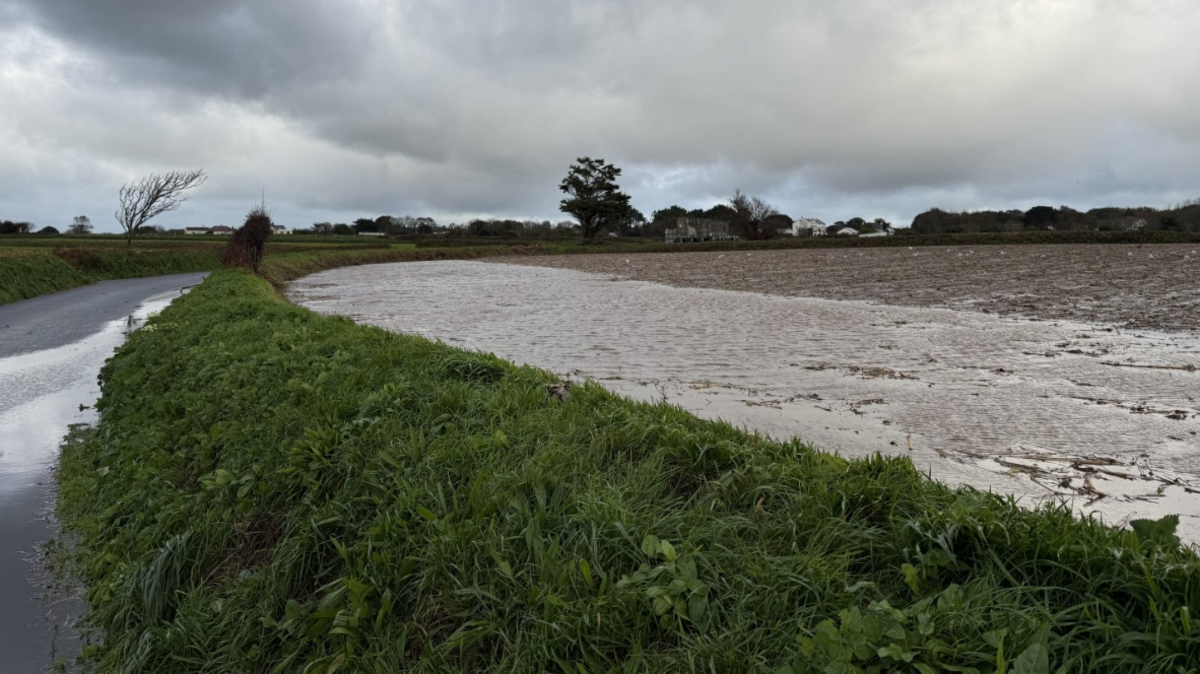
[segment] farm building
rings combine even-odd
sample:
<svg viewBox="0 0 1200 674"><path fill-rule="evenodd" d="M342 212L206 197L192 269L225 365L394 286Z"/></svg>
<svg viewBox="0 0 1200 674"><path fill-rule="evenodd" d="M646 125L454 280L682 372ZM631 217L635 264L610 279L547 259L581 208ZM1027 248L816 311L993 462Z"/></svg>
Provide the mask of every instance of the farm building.
<svg viewBox="0 0 1200 674"><path fill-rule="evenodd" d="M221 225L213 227L208 232L215 235L232 235L234 231L232 227Z"/></svg>
<svg viewBox="0 0 1200 674"><path fill-rule="evenodd" d="M729 234L729 222L700 218L677 218L676 227L665 229L665 242L670 243L681 242L718 241L735 240L739 237Z"/></svg>
<svg viewBox="0 0 1200 674"><path fill-rule="evenodd" d="M825 236L827 233L827 225L819 219L802 217L794 221L790 232L792 236L796 237L819 236Z"/></svg>
<svg viewBox="0 0 1200 674"><path fill-rule="evenodd" d="M210 234L210 229L206 227L187 227L183 230L185 235L205 235Z"/></svg>

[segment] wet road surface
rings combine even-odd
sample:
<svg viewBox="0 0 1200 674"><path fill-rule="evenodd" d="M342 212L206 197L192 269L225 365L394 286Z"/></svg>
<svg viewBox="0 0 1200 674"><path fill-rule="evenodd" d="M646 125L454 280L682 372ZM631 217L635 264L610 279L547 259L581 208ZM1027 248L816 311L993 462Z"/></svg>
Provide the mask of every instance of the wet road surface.
<svg viewBox="0 0 1200 674"><path fill-rule="evenodd" d="M53 519L53 472L61 441L71 424L94 422L91 406L99 395L97 375L104 362L123 341L151 313L162 309L186 287L199 283L205 274L189 274L105 282L0 307L0 603L0 672L37 672L45 670L57 658L71 659L80 647L72 625L83 607L78 597L51 587L55 581L41 565L39 547L58 534Z"/></svg>

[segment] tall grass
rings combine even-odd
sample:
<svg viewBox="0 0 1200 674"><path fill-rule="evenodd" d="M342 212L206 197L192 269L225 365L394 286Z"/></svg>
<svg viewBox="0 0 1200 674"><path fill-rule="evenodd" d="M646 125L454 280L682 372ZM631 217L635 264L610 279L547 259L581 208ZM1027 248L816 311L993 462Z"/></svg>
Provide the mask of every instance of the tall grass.
<svg viewBox="0 0 1200 674"><path fill-rule="evenodd" d="M61 516L79 539L77 566L88 586L89 622L104 639L85 654L100 672L681 672L1185 672L1200 664L1200 561L1150 528L1144 538L1076 518L1060 505L1029 512L998 496L931 483L901 457L846 461L795 442L775 442L665 406L628 402L591 383L576 384L564 402L547 393L553 375L429 341L321 316L283 302L268 284L243 272L218 272L136 332L103 369L99 427L74 434L66 443L59 477Z"/></svg>

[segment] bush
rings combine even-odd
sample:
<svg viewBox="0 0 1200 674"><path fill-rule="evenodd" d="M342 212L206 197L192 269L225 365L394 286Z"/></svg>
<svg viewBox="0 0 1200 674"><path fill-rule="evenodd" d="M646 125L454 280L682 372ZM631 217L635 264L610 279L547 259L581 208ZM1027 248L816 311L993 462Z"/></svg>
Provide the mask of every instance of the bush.
<svg viewBox="0 0 1200 674"><path fill-rule="evenodd" d="M266 243L273 231L273 221L263 207L257 207L248 214L242 226L233 233L226 249L223 262L225 266L242 266L255 273L259 272L264 255Z"/></svg>

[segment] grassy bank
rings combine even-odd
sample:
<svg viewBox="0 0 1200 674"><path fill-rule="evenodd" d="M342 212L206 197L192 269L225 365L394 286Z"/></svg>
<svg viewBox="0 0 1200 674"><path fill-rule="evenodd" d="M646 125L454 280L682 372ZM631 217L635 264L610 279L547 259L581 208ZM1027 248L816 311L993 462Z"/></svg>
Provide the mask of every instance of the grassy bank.
<svg viewBox="0 0 1200 674"><path fill-rule="evenodd" d="M72 288L88 283L89 279L79 271L56 256L39 251L14 251L0 249L0 305Z"/></svg>
<svg viewBox="0 0 1200 674"><path fill-rule="evenodd" d="M165 242L152 239L138 242L131 250L113 240L94 237L83 245L64 248L30 245L0 245L0 304L60 291L98 281L216 270L221 267L224 243ZM413 245L374 242L355 246L319 242L298 244L288 240L269 244L267 248L267 270L278 283L323 269L356 264L442 258L449 254L443 251L416 251ZM500 253L500 248L473 248L455 253L454 257L468 258ZM15 239L17 243L25 244L25 239Z"/></svg>
<svg viewBox="0 0 1200 674"><path fill-rule="evenodd" d="M52 251L46 249L28 248L22 249L0 248L0 304L21 300L76 287L97 281L215 270L220 267L220 254L219 250L201 251L180 251L136 249L131 251L103 248L75 248Z"/></svg>
<svg viewBox="0 0 1200 674"><path fill-rule="evenodd" d="M79 540L77 565L88 587L92 623L106 638L88 653L101 672L323 672L474 671L594 673L617 671L678 672L1181 672L1200 663L1200 562L1161 532L1126 533L1074 519L1065 508L1029 512L993 495L930 483L902 458L845 461L794 443L771 442L672 408L625 401L594 385L577 385L561 403L546 390L554 376L431 342L318 315L283 302L268 283L240 272L219 272L140 329L104 368L99 428L76 432L65 445L60 476L60 515Z"/></svg>
<svg viewBox="0 0 1200 674"><path fill-rule="evenodd" d="M268 256L264 262L263 275L277 286L297 278L321 271L341 267L394 262L425 261L447 259L476 259L486 257L531 252L536 249L505 246L489 246L446 249L432 248L420 249L409 246L399 248L326 251L284 254Z"/></svg>

